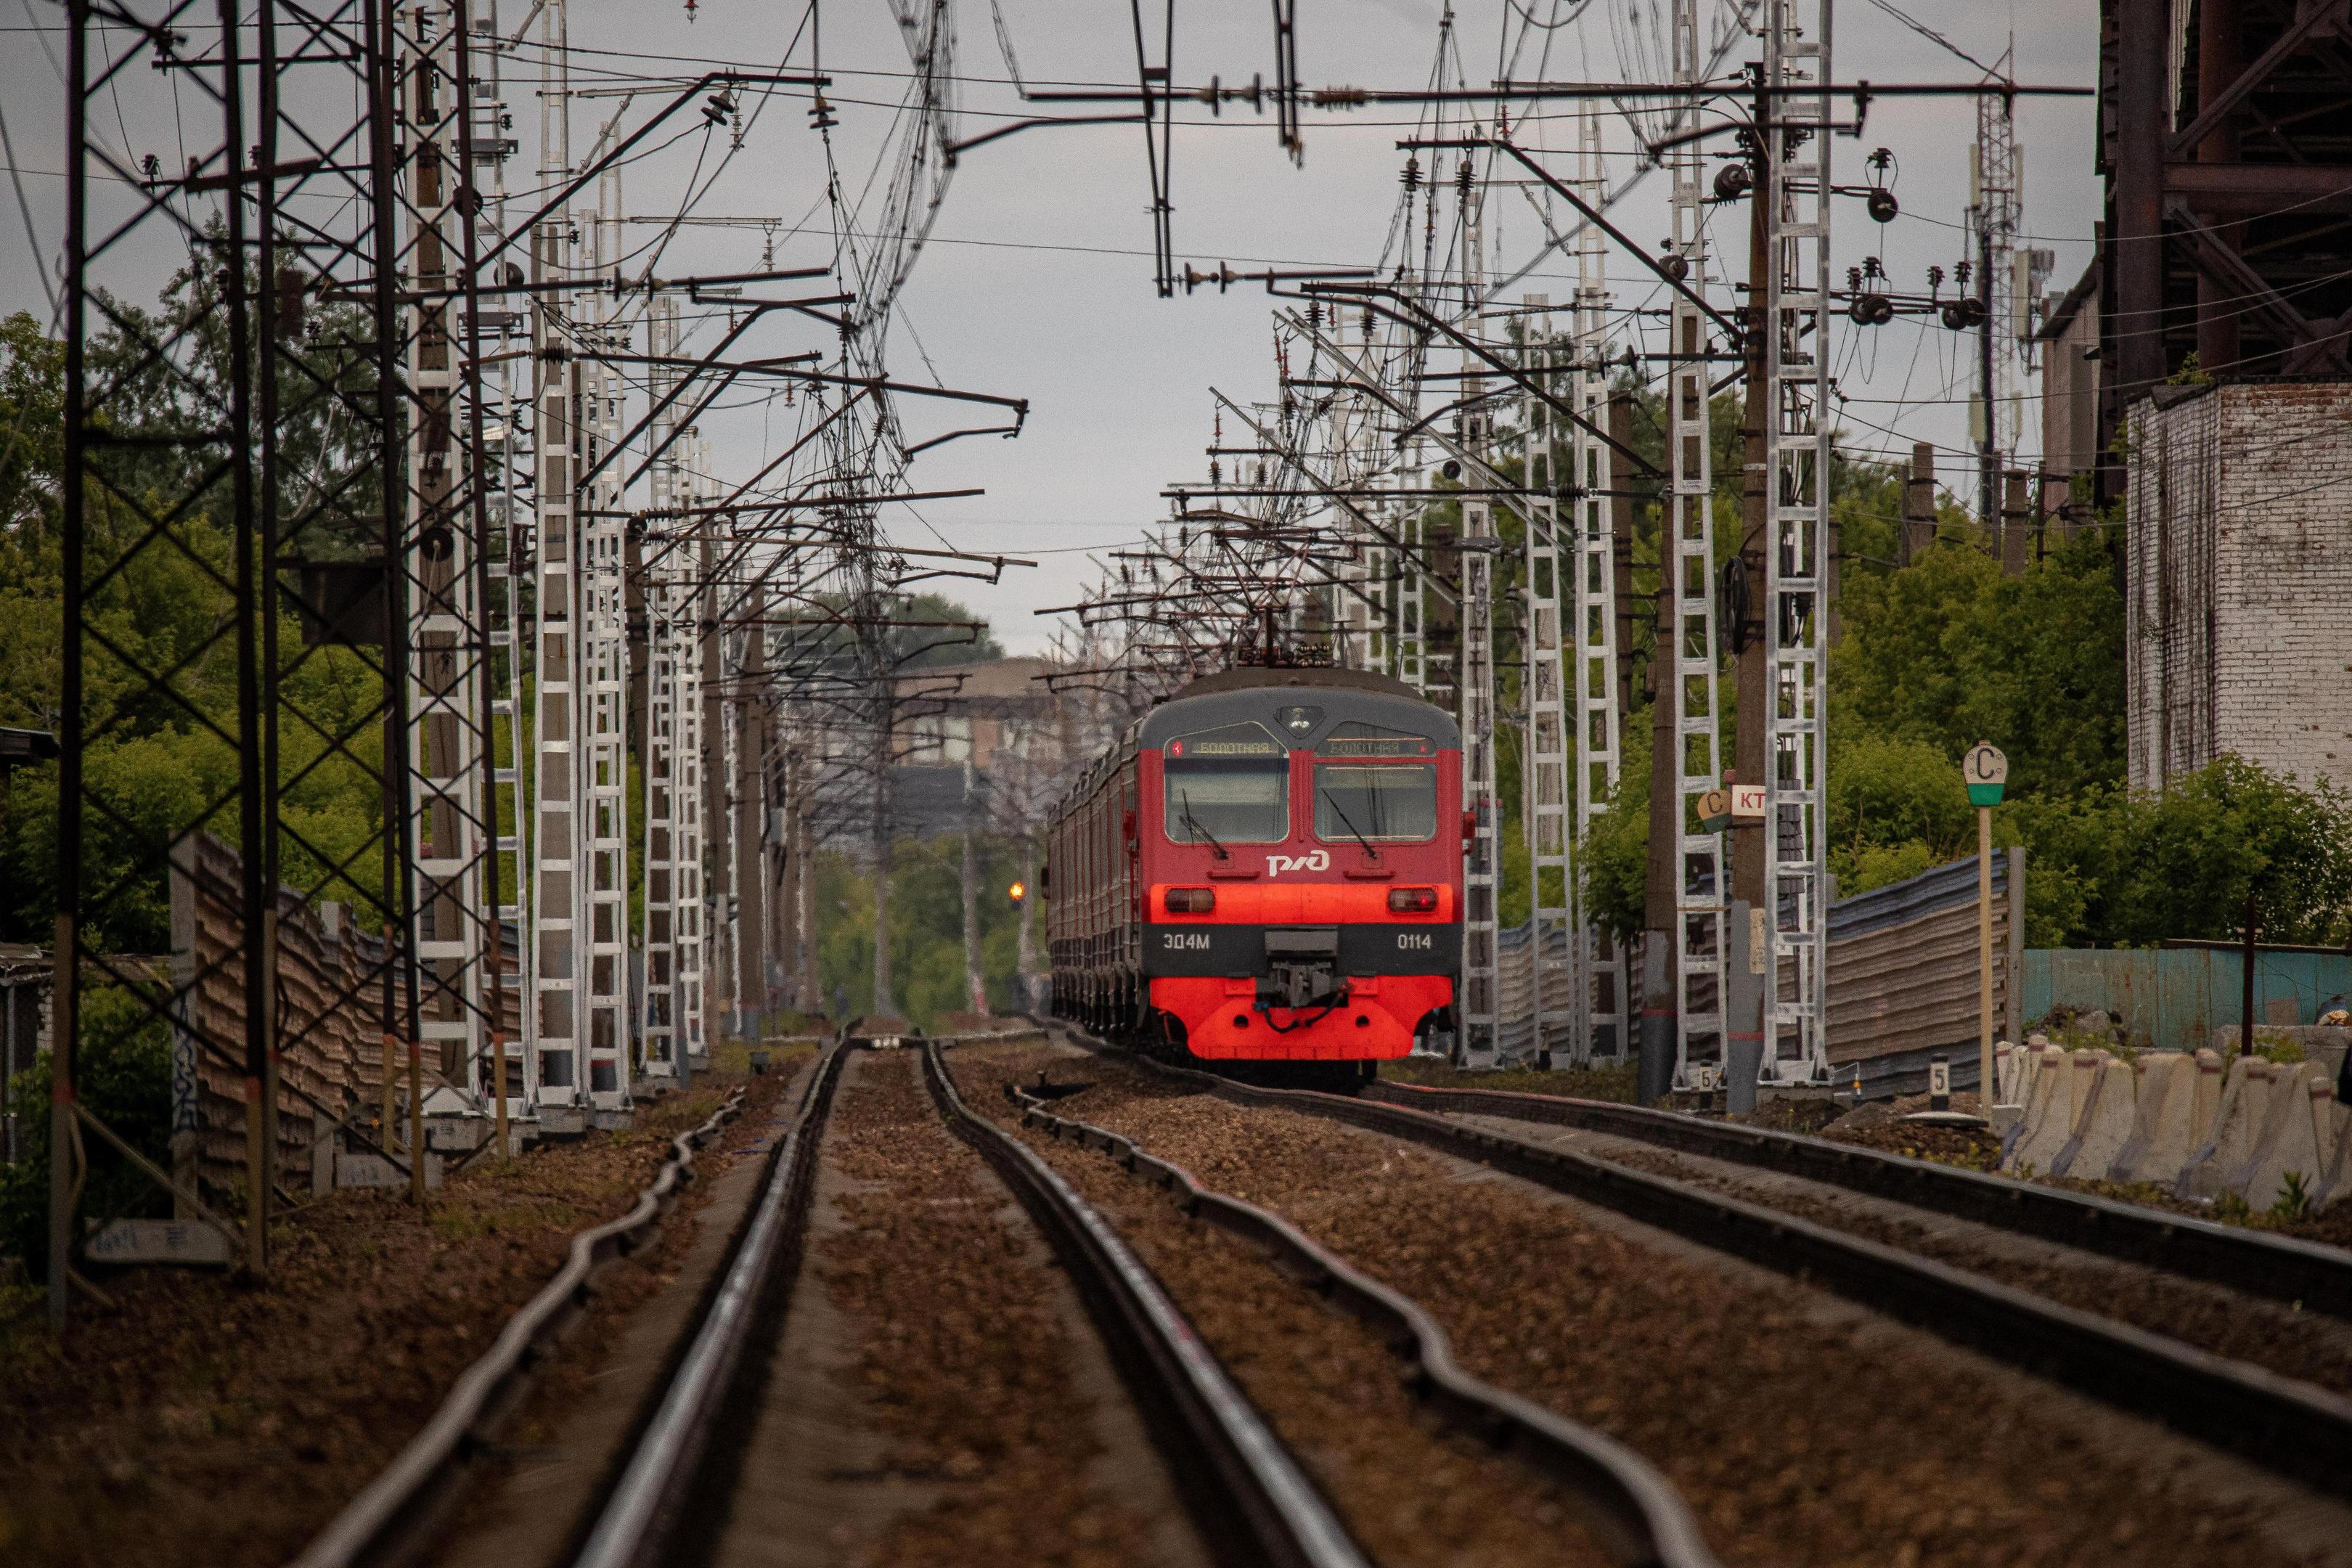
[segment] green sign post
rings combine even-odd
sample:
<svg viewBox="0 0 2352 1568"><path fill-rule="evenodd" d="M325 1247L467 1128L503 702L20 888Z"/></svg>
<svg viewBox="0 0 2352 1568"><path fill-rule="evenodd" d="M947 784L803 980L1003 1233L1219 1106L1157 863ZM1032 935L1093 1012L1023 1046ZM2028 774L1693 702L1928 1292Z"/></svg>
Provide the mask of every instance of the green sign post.
<svg viewBox="0 0 2352 1568"><path fill-rule="evenodd" d="M1991 809L2001 801L2009 764L2005 753L1987 741L1971 748L1963 760L1962 772L1970 802L1978 810L1980 1050L1980 1110L1989 1123L1997 1096L1993 1046L1991 881ZM2011 919L2021 919L2021 911L2011 905ZM2020 977L2011 976L2011 984L2017 984Z"/></svg>

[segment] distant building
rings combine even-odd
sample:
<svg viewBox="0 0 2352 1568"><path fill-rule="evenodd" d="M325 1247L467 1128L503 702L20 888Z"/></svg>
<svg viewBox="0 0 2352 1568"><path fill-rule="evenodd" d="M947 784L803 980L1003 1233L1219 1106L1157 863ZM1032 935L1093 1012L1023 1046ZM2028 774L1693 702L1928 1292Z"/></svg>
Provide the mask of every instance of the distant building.
<svg viewBox="0 0 2352 1568"><path fill-rule="evenodd" d="M2230 752L2277 772L2352 786L2352 380L2164 386L2127 414L2126 571L2128 768L2131 785L2148 789Z"/></svg>
<svg viewBox="0 0 2352 1568"><path fill-rule="evenodd" d="M968 808L992 831L1014 831L1042 817L1073 776L1108 744L1115 723L1106 701L1079 685L1049 683L1048 677L1067 671L1055 660L1040 658L1015 658L978 664L929 666L898 678L904 723L891 789L893 814L905 830L920 836L961 830ZM965 762L971 762L973 795L967 802Z"/></svg>
<svg viewBox="0 0 2352 1568"><path fill-rule="evenodd" d="M2042 473L2060 482L2095 471L2099 464L2100 316L2098 282L2102 264L2095 257L2072 289L2051 307L2036 335L2042 359Z"/></svg>

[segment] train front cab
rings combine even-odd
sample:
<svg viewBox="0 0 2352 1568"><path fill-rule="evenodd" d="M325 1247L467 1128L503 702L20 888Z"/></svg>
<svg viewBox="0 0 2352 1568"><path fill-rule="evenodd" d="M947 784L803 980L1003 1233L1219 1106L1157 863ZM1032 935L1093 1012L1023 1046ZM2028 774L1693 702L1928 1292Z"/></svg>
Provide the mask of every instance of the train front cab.
<svg viewBox="0 0 2352 1568"><path fill-rule="evenodd" d="M1146 1027L1195 1058L1216 1060L1370 1061L1405 1056L1421 1030L1444 1022L1454 1001L1463 934L1459 747L1450 718L1409 693L1277 687L1169 704L1147 720L1139 748L1139 880L1144 897L1141 963L1151 1014Z"/></svg>

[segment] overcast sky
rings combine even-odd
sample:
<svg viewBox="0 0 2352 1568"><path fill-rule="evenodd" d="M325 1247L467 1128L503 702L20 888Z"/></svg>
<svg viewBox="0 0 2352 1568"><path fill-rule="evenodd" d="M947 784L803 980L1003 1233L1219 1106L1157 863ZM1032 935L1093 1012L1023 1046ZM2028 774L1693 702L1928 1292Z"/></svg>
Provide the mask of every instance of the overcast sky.
<svg viewBox="0 0 2352 1568"><path fill-rule="evenodd" d="M1160 490L1203 469L1213 384L1243 400L1268 395L1274 379L1265 296L1249 288L1160 300L1152 290L1147 171L1138 126L1032 130L962 158L901 302L891 367L902 378L1027 398L1032 411L1020 439L963 439L924 454L909 480L922 490L984 487L984 496L890 508L886 525L900 543L998 551L1039 561L996 586L947 585L992 619L1009 648L1035 649L1049 628L1033 611L1071 600L1095 572L1086 554L1131 539L1168 508ZM1378 261L1394 212L1410 111L1307 112L1303 168L1291 165L1268 119L1188 105L1175 138L1172 219L1178 252L1199 264L1367 266ZM778 220L777 266L823 263L825 163L803 96L768 103L731 159L725 132L688 136L626 171L625 205L632 215L675 215L688 185L709 179L699 215ZM1836 272L1875 253L1906 289L1960 257L1975 106L1960 98L1875 100L1860 140L1837 140L1837 179L1858 184L1869 149L1892 149L1904 215L1882 229L1852 201L1839 205ZM1004 43L1026 84L1132 85L1136 59L1126 6L1100 0L955 1L962 136L1029 114L1104 112L1105 106L1018 104ZM53 268L63 229L62 10L47 0L0 0L0 98L32 221L28 238L10 191L0 227L0 309L49 316L38 268ZM574 0L570 22L575 89L637 74L689 75L700 61L807 68L812 46L802 5L719 1ZM1965 446L1970 349L1937 326L1907 320L1870 331L1842 322L1834 369L1848 397L1840 419L1856 447L1891 452L1919 439ZM834 142L845 199L856 202L907 87L907 51L887 5L833 0L816 39L840 121ZM1418 88L1430 79L1441 8L1423 0L1301 1L1297 53L1305 83ZM2099 205L2090 99L2021 99L2027 241L2056 251L2055 290L2081 272ZM2096 77L2096 0L1956 5L1904 5L1986 63L2015 46L2021 81L2089 86ZM1835 21L1834 73L1840 80L1970 82L1980 73L1869 0L1843 0ZM1623 80L1654 0L1594 0L1510 68L1518 79ZM1197 2L1180 12L1173 75L1183 84L1273 74L1273 37L1264 0ZM173 165L207 136L175 127L172 79L134 61L102 107L100 141ZM749 473L792 422L751 398L708 421L721 480ZM682 229L663 258L662 273L751 269L762 260L759 227ZM1491 81L1509 0L1472 0L1454 16L1462 71L1474 87ZM1516 268L1543 237L1538 213L1516 189L1491 198L1488 238L1497 263ZM531 184L540 108L535 56L506 88L524 148L509 184ZM1654 174L1612 216L1644 243L1664 234L1665 177ZM1529 144L1573 145L1572 106L1554 106L1518 132ZM1612 257L1615 304L1645 303L1648 275ZM572 145L583 150L618 98L577 101ZM1603 121L1612 178L1634 167L1631 132L1615 118ZM122 259L118 287L161 280L161 247ZM769 353L829 348L820 328L779 327ZM1549 265L1523 286L1563 300L1574 287L1567 268ZM663 94L648 91L625 111L634 125ZM509 32L529 6L501 0ZM1727 235L1744 252L1744 211Z"/></svg>

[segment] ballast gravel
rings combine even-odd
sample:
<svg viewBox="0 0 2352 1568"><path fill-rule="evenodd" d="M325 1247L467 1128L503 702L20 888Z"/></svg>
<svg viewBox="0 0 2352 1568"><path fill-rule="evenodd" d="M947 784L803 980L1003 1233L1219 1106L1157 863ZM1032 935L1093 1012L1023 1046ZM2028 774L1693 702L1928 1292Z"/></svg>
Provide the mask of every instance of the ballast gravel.
<svg viewBox="0 0 2352 1568"><path fill-rule="evenodd" d="M824 1134L819 1202L833 1212L813 1216L804 1282L785 1319L786 1345L808 1348L772 1369L713 1562L725 1565L815 1563L907 1568L1013 1562L1068 1568L1198 1563L1197 1555L1152 1551L1150 1525L1184 1530L1140 1488L1129 1496L1108 1468L1095 1394L1080 1385L1076 1337L1088 1333L1064 1280L1017 1206L979 1158L948 1131L919 1082L913 1052L857 1053L846 1064ZM824 1298L821 1324L810 1304L810 1285Z"/></svg>
<svg viewBox="0 0 2352 1568"><path fill-rule="evenodd" d="M1422 1411L1405 1385L1402 1363L1370 1332L1278 1270L1265 1254L1217 1228L1181 1215L1162 1190L1138 1181L1100 1155L1032 1129L1022 1133L1119 1231L1321 1489L1360 1545L1384 1568L1600 1568L1608 1562L1579 1526L1573 1497L1538 1473L1465 1436L1441 1429ZM966 1103L1018 1124L986 1064L958 1050L949 1058Z"/></svg>
<svg viewBox="0 0 2352 1568"><path fill-rule="evenodd" d="M1583 1151L1636 1169L1726 1194L1953 1265L2076 1309L2106 1316L2230 1358L2341 1393L2352 1393L2352 1327L2299 1311L2292 1306L2050 1244L2008 1237L1979 1226L1864 1201L1841 1188L1615 1141L1607 1145L1578 1144Z"/></svg>
<svg viewBox="0 0 2352 1568"><path fill-rule="evenodd" d="M1028 1048L961 1061L967 1094L996 1094L1003 1079L1089 1083L1055 1110L1128 1136L1213 1187L1275 1209L1374 1276L1418 1300L1447 1327L1466 1369L1616 1436L1663 1468L1688 1499L1727 1564L1983 1565L2194 1565L2343 1561L2324 1548L2283 1547L2249 1500L2219 1500L2189 1473L2198 1451L2178 1443L2141 1459L2084 1431L2099 1413L1812 1291L1618 1223L1534 1188L1375 1134L1291 1111L1232 1105L1120 1058Z"/></svg>

